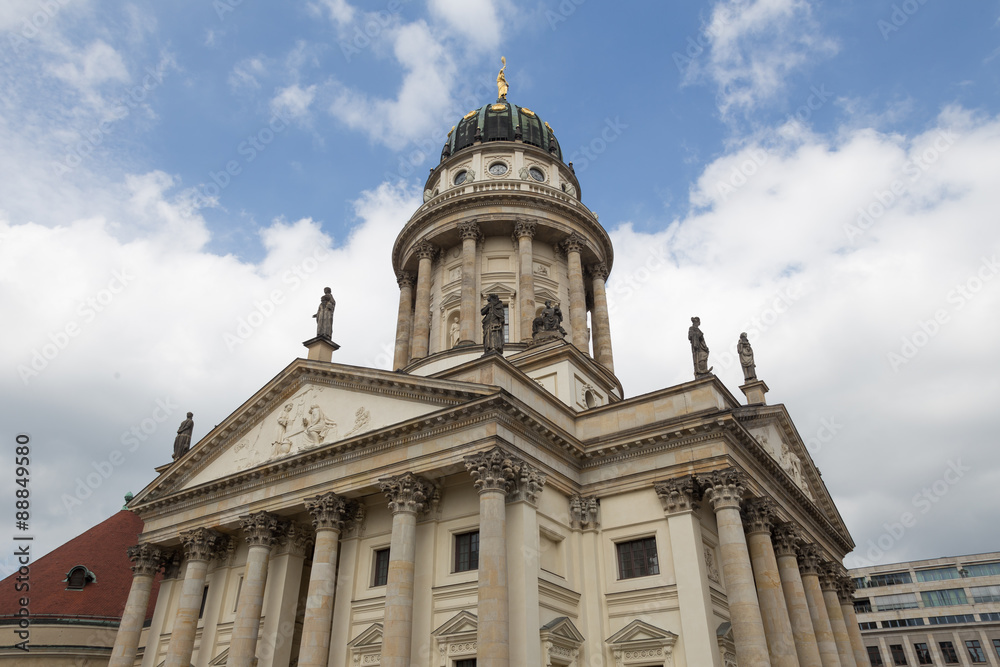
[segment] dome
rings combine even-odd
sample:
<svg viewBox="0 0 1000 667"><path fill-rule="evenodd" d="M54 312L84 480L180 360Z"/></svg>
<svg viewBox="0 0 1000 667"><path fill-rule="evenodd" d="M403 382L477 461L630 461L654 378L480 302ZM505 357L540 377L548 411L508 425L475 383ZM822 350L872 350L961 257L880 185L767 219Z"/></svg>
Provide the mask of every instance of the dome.
<svg viewBox="0 0 1000 667"><path fill-rule="evenodd" d="M469 112L451 129L441 155L442 162L455 153L473 145L478 141L485 143L495 141L510 141L519 140L546 150L561 161L562 159L561 149L550 126L531 110L511 103L504 99L499 99L494 103L490 103Z"/></svg>

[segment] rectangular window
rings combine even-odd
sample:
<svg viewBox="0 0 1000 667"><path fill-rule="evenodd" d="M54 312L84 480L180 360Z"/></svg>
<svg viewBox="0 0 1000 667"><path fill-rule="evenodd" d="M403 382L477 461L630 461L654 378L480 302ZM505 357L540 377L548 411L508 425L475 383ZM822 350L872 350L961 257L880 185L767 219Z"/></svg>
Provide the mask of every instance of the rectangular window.
<svg viewBox="0 0 1000 667"><path fill-rule="evenodd" d="M203 589L203 593L201 601L199 613L198 617L199 619L203 618L204 613L206 605L209 588L207 584Z"/></svg>
<svg viewBox="0 0 1000 667"><path fill-rule="evenodd" d="M983 622L1000 621L1000 612L992 612L980 614L980 620Z"/></svg>
<svg viewBox="0 0 1000 667"><path fill-rule="evenodd" d="M923 626L924 622L923 618L909 618L905 619L893 619L882 621L882 627L886 628L911 627L916 626Z"/></svg>
<svg viewBox="0 0 1000 667"><path fill-rule="evenodd" d="M959 664L959 660L952 642L948 641L943 641L938 643L941 650L945 664Z"/></svg>
<svg viewBox="0 0 1000 667"><path fill-rule="evenodd" d="M390 549L386 548L374 550L373 559L373 571L372 586L375 587L387 585L387 578L389 566Z"/></svg>
<svg viewBox="0 0 1000 667"><path fill-rule="evenodd" d="M915 643L914 646L919 665L929 665L933 664L931 655L927 643Z"/></svg>
<svg viewBox="0 0 1000 667"><path fill-rule="evenodd" d="M915 593L906 593L902 594L881 596L874 596L873 601L878 611L918 608L919 604Z"/></svg>
<svg viewBox="0 0 1000 667"><path fill-rule="evenodd" d="M859 626L861 630L873 630L878 628L878 623L874 621L869 622L859 622Z"/></svg>
<svg viewBox="0 0 1000 667"><path fill-rule="evenodd" d="M477 661L475 658L470 659L464 659L458 660L454 663L454 667L476 667Z"/></svg>
<svg viewBox="0 0 1000 667"><path fill-rule="evenodd" d="M619 579L625 579L659 574L656 541L654 537L650 537L616 544L619 569Z"/></svg>
<svg viewBox="0 0 1000 667"><path fill-rule="evenodd" d="M902 645L891 645L889 646L894 666L895 665L899 666L908 665Z"/></svg>
<svg viewBox="0 0 1000 667"><path fill-rule="evenodd" d="M994 648L997 653L998 657L1000 657L1000 639L994 639L992 641Z"/></svg>
<svg viewBox="0 0 1000 667"><path fill-rule="evenodd" d="M970 623L975 622L975 616L972 614L964 614L962 615L952 615L932 617L928 619L930 625L956 624L961 623Z"/></svg>
<svg viewBox="0 0 1000 667"><path fill-rule="evenodd" d="M959 579L960 575L956 567L946 567L924 570L920 570L916 571L916 577L918 582L925 582L946 580L953 579Z"/></svg>
<svg viewBox="0 0 1000 667"><path fill-rule="evenodd" d="M904 584L913 583L909 571L905 572L889 573L884 574L872 575L869 578L869 587L876 587L900 584Z"/></svg>
<svg viewBox="0 0 1000 667"><path fill-rule="evenodd" d="M503 337L504 342L506 343L510 342L510 323L509 306L504 304L503 308L504 314Z"/></svg>
<svg viewBox="0 0 1000 667"><path fill-rule="evenodd" d="M460 572L469 571L478 569L479 561L479 531L455 535L455 562L454 572Z"/></svg>
<svg viewBox="0 0 1000 667"><path fill-rule="evenodd" d="M854 608L856 613L868 613L872 612L872 608L870 599L865 598L863 599L855 599L853 602Z"/></svg>
<svg viewBox="0 0 1000 667"><path fill-rule="evenodd" d="M1000 562L993 562L991 563L978 563L965 565L964 568L969 576L975 577L980 576L1000 575Z"/></svg>
<svg viewBox="0 0 1000 667"><path fill-rule="evenodd" d="M975 603L979 603L996 602L1000 601L1000 585L993 585L989 586L984 586L972 587L970 591L973 597Z"/></svg>
<svg viewBox="0 0 1000 667"><path fill-rule="evenodd" d="M867 587L867 583L865 577L858 577L853 579L853 581L857 590L861 590Z"/></svg>
<svg viewBox="0 0 1000 667"><path fill-rule="evenodd" d="M948 589L922 592L921 596L925 607L951 606L968 604L964 589L959 588L957 589Z"/></svg>
<svg viewBox="0 0 1000 667"><path fill-rule="evenodd" d="M878 646L867 646L866 648L868 655L869 661L872 667L882 667L884 664Z"/></svg>
<svg viewBox="0 0 1000 667"><path fill-rule="evenodd" d="M972 663L986 663L986 657L979 641L977 640L967 640L965 643Z"/></svg>

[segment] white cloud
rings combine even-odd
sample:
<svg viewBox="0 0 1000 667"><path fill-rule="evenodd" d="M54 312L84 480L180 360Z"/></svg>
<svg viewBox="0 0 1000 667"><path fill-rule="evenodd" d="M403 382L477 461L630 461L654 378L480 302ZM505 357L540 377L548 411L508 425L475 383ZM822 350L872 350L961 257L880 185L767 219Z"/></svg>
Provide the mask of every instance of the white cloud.
<svg viewBox="0 0 1000 667"><path fill-rule="evenodd" d="M83 49L68 55L68 61L52 67L52 73L58 78L82 92L89 92L96 87L108 81L129 82L129 73L120 54L111 46L102 40L96 40Z"/></svg>
<svg viewBox="0 0 1000 667"><path fill-rule="evenodd" d="M470 2L466 0L429 0L429 10L434 17L442 20L455 31L464 37L469 48L484 52L494 52L499 46L504 25L496 2L492 0L482 0L478 2Z"/></svg>
<svg viewBox="0 0 1000 667"><path fill-rule="evenodd" d="M271 102L271 109L274 114L295 119L307 117L311 105L315 97L317 85L313 85L303 88L296 84L280 89Z"/></svg>
<svg viewBox="0 0 1000 667"><path fill-rule="evenodd" d="M321 0L316 3L310 3L310 9L315 13L328 15L331 21L337 25L342 26L350 23L354 20L356 13L356 9L345 0Z"/></svg>
<svg viewBox="0 0 1000 667"><path fill-rule="evenodd" d="M235 65L228 79L229 86L235 90L246 89L259 89L261 84L259 79L268 76L268 69L263 56L257 56L242 60Z"/></svg>

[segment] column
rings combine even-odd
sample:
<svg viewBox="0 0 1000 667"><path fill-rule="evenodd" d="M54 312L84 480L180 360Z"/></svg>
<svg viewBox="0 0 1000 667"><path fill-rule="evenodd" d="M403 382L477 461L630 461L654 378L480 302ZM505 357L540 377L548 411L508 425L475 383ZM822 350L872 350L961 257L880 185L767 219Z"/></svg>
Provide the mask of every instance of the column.
<svg viewBox="0 0 1000 667"><path fill-rule="evenodd" d="M838 592L840 569L836 564L828 563L822 569L819 580L822 592L842 667L857 667L852 646L841 607Z"/></svg>
<svg viewBox="0 0 1000 667"><path fill-rule="evenodd" d="M543 665L539 634L542 624L540 615L538 582L540 566L539 531L537 516L537 501L546 479L544 475L523 461L514 463L519 469L518 478L530 483L517 484L507 495L507 516L505 549L509 602L511 609L520 610L509 619L509 658L512 665Z"/></svg>
<svg viewBox="0 0 1000 667"><path fill-rule="evenodd" d="M159 548L149 544L143 544L128 548L127 553L132 564L133 580L111 654L109 667L132 667L135 659L151 591L154 575L162 564L162 553Z"/></svg>
<svg viewBox="0 0 1000 667"><path fill-rule="evenodd" d="M798 565L796 549L801 539L790 524L783 524L772 533L782 589L788 612L800 667L823 667L803 584Z"/></svg>
<svg viewBox="0 0 1000 667"><path fill-rule="evenodd" d="M836 643L819 580L821 551L815 545L807 544L801 546L799 550L799 567L815 635L823 667L842 667Z"/></svg>
<svg viewBox="0 0 1000 667"><path fill-rule="evenodd" d="M465 457L465 464L472 477L480 498L480 520L479 541L477 667L507 667L511 664L508 647L510 634L506 547L506 500L508 493L524 493L536 497L545 481L533 468L500 447Z"/></svg>
<svg viewBox="0 0 1000 667"><path fill-rule="evenodd" d="M533 238L536 230L536 223L527 219L516 219L514 233L518 243L519 271L518 298L518 310L520 317L520 341L527 341L532 339L532 326L535 315L534 286Z"/></svg>
<svg viewBox="0 0 1000 667"><path fill-rule="evenodd" d="M164 667L190 667L198 619L208 565L218 550L225 542L224 536L214 530L202 528L180 534L187 562L181 593L165 660Z"/></svg>
<svg viewBox="0 0 1000 667"><path fill-rule="evenodd" d="M869 662L863 639L853 603L853 596L855 589L855 585L852 579L846 575L840 577L838 581L838 595L844 619L857 667L869 667Z"/></svg>
<svg viewBox="0 0 1000 667"><path fill-rule="evenodd" d="M268 564L271 548L284 532L285 527L276 515L261 511L241 517L241 526L249 548L243 582L233 627L227 667L251 667L254 663L260 626Z"/></svg>
<svg viewBox="0 0 1000 667"><path fill-rule="evenodd" d="M739 664L743 667L770 667L770 663L762 618L755 587L750 558L741 518L740 509L745 486L744 474L732 468L697 476L705 497L712 505L716 517L727 597Z"/></svg>
<svg viewBox="0 0 1000 667"><path fill-rule="evenodd" d="M581 252L586 246L586 238L575 232L562 242L567 255L570 302L570 321L572 329L572 342L583 354L589 354L589 342L587 328L586 301L581 258Z"/></svg>
<svg viewBox="0 0 1000 667"><path fill-rule="evenodd" d="M605 283L607 278L608 272L606 264L600 263L590 267L594 305L592 312L592 324L594 332L593 346L595 360L613 373L614 369L610 329L610 325Z"/></svg>
<svg viewBox="0 0 1000 667"><path fill-rule="evenodd" d="M399 370L408 364L410 357L411 337L413 313L413 294L414 276L411 272L402 271L397 274L397 281L400 291L393 365L393 370Z"/></svg>
<svg viewBox="0 0 1000 667"><path fill-rule="evenodd" d="M459 234L462 240L462 266L461 279L460 326L459 345L474 345L476 340L475 335L477 326L478 304L476 297L476 246L481 233L478 225L474 220L458 224Z"/></svg>
<svg viewBox="0 0 1000 667"><path fill-rule="evenodd" d="M347 653L347 645L354 636L351 631L352 600L354 596L356 582L355 575L358 567L362 567L363 571L369 571L370 563L365 563L364 567L358 564L361 557L359 543L365 520L366 506L358 502L354 507L350 522L346 523L340 535L339 561L334 596L333 614L328 665L335 667L349 664L350 658ZM370 583L370 579L363 583L365 587Z"/></svg>
<svg viewBox="0 0 1000 667"><path fill-rule="evenodd" d="M432 492L432 484L421 477L409 472L380 480L380 488L389 500L389 508L393 514L390 553L385 600L381 667L410 667L412 632L414 564L416 523L417 515L428 510L427 502Z"/></svg>
<svg viewBox="0 0 1000 667"><path fill-rule="evenodd" d="M570 542L573 554L573 569L577 578L581 581L582 597L580 604L580 630L585 638L576 665L599 665L603 663L605 652L602 604L603 596L601 589L602 556L599 535L599 502L597 496L588 496L572 495L569 500L569 511L571 526L574 531L574 538L579 538L579 546Z"/></svg>
<svg viewBox="0 0 1000 667"><path fill-rule="evenodd" d="M416 300L414 309L411 351L411 360L419 359L427 356L429 347L430 315L430 290L432 266L432 259L436 252L436 247L426 241L422 241L414 247L414 253L419 259L416 288Z"/></svg>
<svg viewBox="0 0 1000 667"><path fill-rule="evenodd" d="M312 567L310 572L298 661L299 667L326 667L328 661L333 612L334 595L336 583L336 569L340 533L347 518L348 500L331 492L306 500L304 505L311 515L315 536Z"/></svg>
<svg viewBox="0 0 1000 667"><path fill-rule="evenodd" d="M745 527L749 550L771 663L775 667L799 667L793 633L781 585L779 569L771 540L771 535L775 519L773 502L767 498L756 498L746 503L744 510Z"/></svg>
<svg viewBox="0 0 1000 667"><path fill-rule="evenodd" d="M700 490L693 477L689 476L655 484L654 488L662 503L667 520L677 589L679 607L685 611L681 615L681 633L686 664L721 667L721 657L716 639L716 626L713 616L700 519Z"/></svg>

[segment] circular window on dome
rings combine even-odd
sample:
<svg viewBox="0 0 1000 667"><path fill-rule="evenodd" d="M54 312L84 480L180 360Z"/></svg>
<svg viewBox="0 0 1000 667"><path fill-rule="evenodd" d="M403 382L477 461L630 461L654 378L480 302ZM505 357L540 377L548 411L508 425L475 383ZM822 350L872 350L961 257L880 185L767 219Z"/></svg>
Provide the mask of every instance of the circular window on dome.
<svg viewBox="0 0 1000 667"><path fill-rule="evenodd" d="M545 176L544 172L540 169L536 167L530 167L529 172L530 176L535 180L541 182L545 182Z"/></svg>
<svg viewBox="0 0 1000 667"><path fill-rule="evenodd" d="M456 174L453 180L454 185L461 185L467 180L468 174L467 170L462 170Z"/></svg>
<svg viewBox="0 0 1000 667"><path fill-rule="evenodd" d="M489 166L488 170L490 174L496 176L500 176L506 174L508 170L508 167L506 163L498 161L493 163Z"/></svg>

